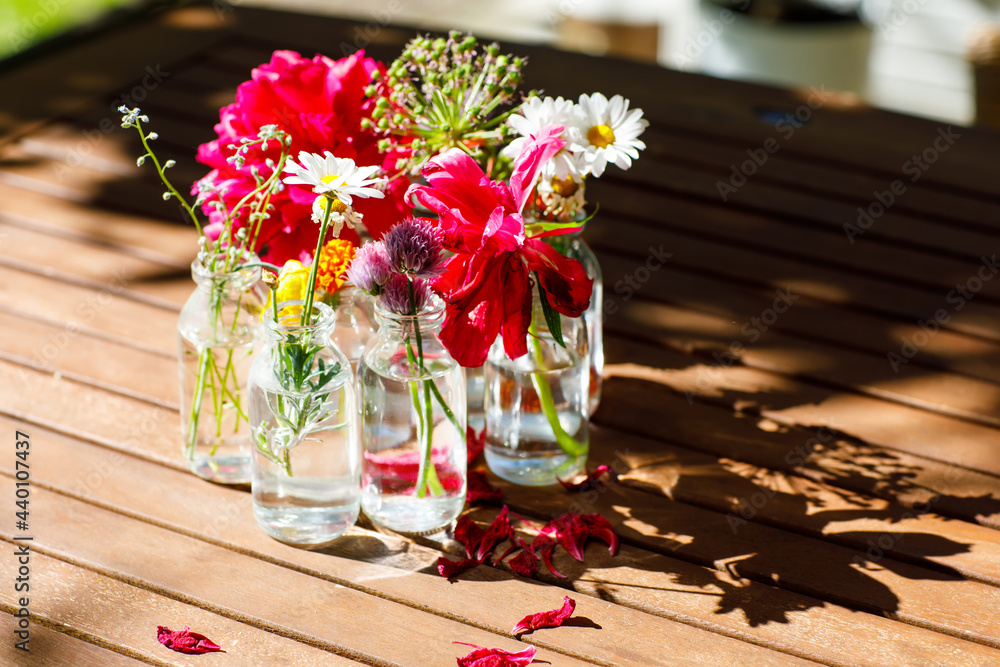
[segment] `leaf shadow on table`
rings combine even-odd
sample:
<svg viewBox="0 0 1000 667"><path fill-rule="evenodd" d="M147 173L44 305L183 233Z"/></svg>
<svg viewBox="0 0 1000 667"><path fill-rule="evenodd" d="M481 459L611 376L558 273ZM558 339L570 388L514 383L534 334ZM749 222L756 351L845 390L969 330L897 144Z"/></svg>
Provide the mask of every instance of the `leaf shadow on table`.
<svg viewBox="0 0 1000 667"><path fill-rule="evenodd" d="M1000 513L1000 485L987 479L985 492L968 496L938 493L942 485L931 482L932 462L867 443L848 434L806 426L780 425L748 412L725 407L753 401L774 407L801 401L794 394L762 393L752 388L720 391L716 405L685 401L677 389L649 379L611 378L595 422L611 428L594 428L591 457L595 464L614 462L623 477L621 486L589 499L589 509L608 516L628 543L710 568L673 573L677 586L700 588L718 597L718 615L741 609L751 627L772 622L789 623L789 613L831 602L880 614L898 612L901 598L888 582L901 579L954 580L962 576L946 563L946 557L969 552L971 545L906 525L915 515L942 510L972 521L978 513ZM782 600L746 582L774 585L797 595ZM660 414L660 420L641 419L641 414ZM634 496L636 492L649 496L645 502Z"/></svg>

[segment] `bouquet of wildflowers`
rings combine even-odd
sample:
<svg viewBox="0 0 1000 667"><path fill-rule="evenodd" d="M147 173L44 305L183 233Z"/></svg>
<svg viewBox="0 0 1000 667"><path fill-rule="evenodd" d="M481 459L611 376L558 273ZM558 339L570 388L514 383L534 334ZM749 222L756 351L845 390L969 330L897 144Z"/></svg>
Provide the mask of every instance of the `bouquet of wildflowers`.
<svg viewBox="0 0 1000 667"><path fill-rule="evenodd" d="M315 323L319 313L313 308L317 293L333 296L344 283L346 271L355 254L353 244L338 237L344 227L359 224L363 216L354 209L355 201L385 197L378 187L383 179L373 178L378 166L358 167L350 158L338 158L327 152L323 155L300 152L298 163L291 159L286 163L284 183L293 186L310 186L314 200L312 218L318 225L317 238L309 269L296 260L287 261L279 274L267 272L264 279L271 291L268 307L275 323L291 324L300 328ZM327 341L301 335L290 331L277 346L275 375L283 392L268 394L269 408L277 424L258 429L254 437L259 453L283 466L287 475L291 477L290 451L306 437L317 433L317 425L326 420L339 407L328 405L323 396L325 387L344 369L339 362L329 366L319 355ZM329 231L335 238L325 243Z"/></svg>
<svg viewBox="0 0 1000 667"><path fill-rule="evenodd" d="M243 175L251 184L240 198L227 204L224 184L221 190L208 180L199 184L197 200L192 205L178 191L165 172L175 165L174 160L160 161L150 144L158 135L143 128L150 120L138 110L121 107L123 127L137 130L145 152L136 162L140 167L148 160L152 162L165 187L164 200L176 199L199 233L199 249L194 266L208 276L224 276L249 271L242 283L252 291L261 265L252 254L262 227L274 209L272 199L285 188L278 178L289 156L290 136L273 125L262 126L254 137L242 137L229 159L235 171L244 169L243 160L251 152L260 153L269 168L267 175L251 164ZM182 337L193 336L196 356L193 384L187 392L189 379L182 373L182 410L185 456L189 462L194 462L196 449L206 437L212 442L207 455L211 465L217 448L228 436L237 434L248 421L243 394L245 360L237 356L247 354L229 341L253 338L239 314L245 311L256 318L260 307L252 292L238 293L234 310L229 305L232 283L222 280L210 281L207 331L181 332ZM211 208L218 222L214 235L206 235L206 227L199 218L197 209L202 202ZM201 422L206 415L212 419L211 429ZM182 364L189 352L182 346ZM238 220L246 220L246 225L238 226Z"/></svg>

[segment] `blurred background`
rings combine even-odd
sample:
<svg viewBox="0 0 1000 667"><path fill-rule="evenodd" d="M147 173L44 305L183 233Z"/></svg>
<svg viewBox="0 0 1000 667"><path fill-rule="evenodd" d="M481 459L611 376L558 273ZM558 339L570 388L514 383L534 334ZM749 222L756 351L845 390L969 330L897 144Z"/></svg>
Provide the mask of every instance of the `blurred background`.
<svg viewBox="0 0 1000 667"><path fill-rule="evenodd" d="M1000 0L503 0L272 0L212 0L220 13L237 6L264 6L308 13L338 15L381 25L392 23L439 30L458 28L483 37L553 45L563 48L659 63L666 67L723 77L795 87L824 86L829 90L852 91L875 106L957 124L981 123L1000 127L1000 16ZM0 0L0 59L43 47L45 40L152 7L180 4L156 0Z"/></svg>

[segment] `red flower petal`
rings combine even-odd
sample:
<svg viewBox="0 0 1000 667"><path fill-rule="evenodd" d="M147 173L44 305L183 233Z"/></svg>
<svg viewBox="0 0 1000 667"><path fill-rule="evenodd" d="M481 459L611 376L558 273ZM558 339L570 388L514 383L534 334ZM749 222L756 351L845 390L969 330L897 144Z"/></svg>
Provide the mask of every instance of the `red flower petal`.
<svg viewBox="0 0 1000 667"><path fill-rule="evenodd" d="M455 539L465 547L466 556L471 557L482 541L486 532L466 515L462 515L456 523L454 534Z"/></svg>
<svg viewBox="0 0 1000 667"><path fill-rule="evenodd" d="M476 558L481 560L485 558L499 542L511 537L512 533L509 521L509 511L507 506L504 507L488 528L480 543L476 553Z"/></svg>
<svg viewBox="0 0 1000 667"><path fill-rule="evenodd" d="M558 627L562 625L564 621L570 617L575 609L576 605L575 601L569 597L565 595L563 606L559 609L529 615L522 619L512 630L512 634L516 635L544 628Z"/></svg>
<svg viewBox="0 0 1000 667"><path fill-rule="evenodd" d="M553 520L542 529L541 534L553 536L570 554L574 559L583 562L583 546L588 536L588 527L582 520L580 515L575 513L567 513Z"/></svg>
<svg viewBox="0 0 1000 667"><path fill-rule="evenodd" d="M540 534L536 536L531 545L531 551L533 555L537 554L541 559L549 571L555 576L561 578L566 577L556 570L552 564L551 559L556 543L552 538Z"/></svg>
<svg viewBox="0 0 1000 667"><path fill-rule="evenodd" d="M523 667L529 665L533 660L538 650L533 645L519 652L510 652L502 649L486 648L463 642L451 642L471 647L475 649L467 655L457 659L457 666L462 667Z"/></svg>
<svg viewBox="0 0 1000 667"><path fill-rule="evenodd" d="M187 626L181 631L172 631L168 628L163 626L157 626L157 638L160 643L172 650L187 654L201 654L222 651L220 647L203 635L191 632Z"/></svg>
<svg viewBox="0 0 1000 667"><path fill-rule="evenodd" d="M440 557L437 562L437 568L440 575L449 579L477 565L483 564L481 561L466 558L459 561L452 561L444 557Z"/></svg>
<svg viewBox="0 0 1000 667"><path fill-rule="evenodd" d="M586 514L581 517L583 522L587 527L588 536L597 538L603 541L609 545L609 552L612 556L616 554L619 546L619 540L613 529L611 523L605 518L598 514Z"/></svg>
<svg viewBox="0 0 1000 667"><path fill-rule="evenodd" d="M527 578L533 578L537 572L537 560L528 549L524 549L516 556L508 561L509 566L518 574Z"/></svg>
<svg viewBox="0 0 1000 667"><path fill-rule="evenodd" d="M493 486L489 481L485 472L477 470L468 470L467 487L467 502L471 504L479 502L498 502L502 500L504 495L502 490Z"/></svg>
<svg viewBox="0 0 1000 667"><path fill-rule="evenodd" d="M569 491L583 491L595 488L601 484L601 478L607 473L612 481L616 479L616 475L613 469L607 465L600 465L581 482L573 483L565 481L561 479L558 480L563 487Z"/></svg>

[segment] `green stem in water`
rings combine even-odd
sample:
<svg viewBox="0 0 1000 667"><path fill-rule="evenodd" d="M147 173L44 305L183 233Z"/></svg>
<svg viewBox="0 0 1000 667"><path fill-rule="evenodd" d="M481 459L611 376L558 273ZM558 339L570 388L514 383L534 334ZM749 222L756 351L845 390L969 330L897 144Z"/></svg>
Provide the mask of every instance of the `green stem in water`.
<svg viewBox="0 0 1000 667"><path fill-rule="evenodd" d="M205 387L205 381L208 370L208 361L211 354L211 349L207 348L200 353L198 380L196 384L191 414L188 424L189 429L186 456L189 460L193 461L198 437L198 426L202 400Z"/></svg>
<svg viewBox="0 0 1000 667"><path fill-rule="evenodd" d="M549 383L543 372L532 372L531 376L533 385L539 398L539 402L552 430L557 442L566 454L574 457L586 454L587 450L587 445L576 440L565 431L560 423ZM535 323L533 318L529 328L529 336L536 365L540 368L544 368L544 358Z"/></svg>
<svg viewBox="0 0 1000 667"><path fill-rule="evenodd" d="M312 261L306 293L306 299L302 314L300 325L305 326L308 322L311 316L312 306L314 298L315 286L318 270L318 260L328 228L332 210L332 202L327 202L324 208L324 215Z"/></svg>

